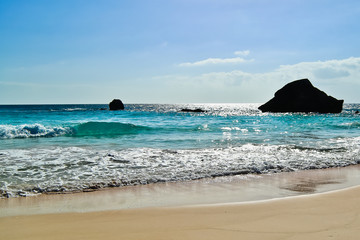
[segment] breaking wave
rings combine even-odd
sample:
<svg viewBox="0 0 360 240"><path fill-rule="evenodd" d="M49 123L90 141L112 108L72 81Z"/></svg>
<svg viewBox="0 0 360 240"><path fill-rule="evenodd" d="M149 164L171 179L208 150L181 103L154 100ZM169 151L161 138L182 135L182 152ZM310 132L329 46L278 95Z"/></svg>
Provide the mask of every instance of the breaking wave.
<svg viewBox="0 0 360 240"><path fill-rule="evenodd" d="M28 138L50 137L65 136L79 137L90 136L98 137L101 136L107 137L124 135L129 134L134 134L151 129L152 128L125 123L111 122L87 122L85 123L81 123L74 126L45 126L41 124L8 125L0 125L0 139Z"/></svg>
<svg viewBox="0 0 360 240"><path fill-rule="evenodd" d="M41 124L25 124L23 125L0 125L0 139L24 138L39 137L54 137L67 134L67 133L71 132L71 129L67 127L56 126L52 127L48 127Z"/></svg>

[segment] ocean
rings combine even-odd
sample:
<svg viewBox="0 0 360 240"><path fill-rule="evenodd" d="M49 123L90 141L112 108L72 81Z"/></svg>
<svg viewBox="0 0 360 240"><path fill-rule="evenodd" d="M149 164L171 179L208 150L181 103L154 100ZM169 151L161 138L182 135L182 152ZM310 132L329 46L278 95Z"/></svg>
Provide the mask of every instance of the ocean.
<svg viewBox="0 0 360 240"><path fill-rule="evenodd" d="M106 104L85 105L81 104L73 105L0 105L0 197L4 198L34 195L44 193L63 193L95 190L104 188L164 182L190 181L198 179L225 176L253 174L272 174L302 170L341 167L360 163L360 114L360 104L345 104L341 114L263 113L257 109L260 104L125 104L125 111L109 111ZM184 108L194 109L200 108L206 111L201 113L180 112Z"/></svg>

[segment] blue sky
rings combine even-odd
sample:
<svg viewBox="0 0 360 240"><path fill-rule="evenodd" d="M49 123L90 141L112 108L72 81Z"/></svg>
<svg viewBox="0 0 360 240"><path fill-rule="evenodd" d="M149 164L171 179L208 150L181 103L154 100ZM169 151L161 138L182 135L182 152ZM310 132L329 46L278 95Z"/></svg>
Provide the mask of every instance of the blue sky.
<svg viewBox="0 0 360 240"><path fill-rule="evenodd" d="M226 102L237 103L256 102L261 103L270 99L277 90L290 81L308 77L313 85L335 97L349 102L360 102L360 1L306 0L154 0L121 0L64 0L58 1L36 0L0 0L0 104L35 103L107 103L114 98L120 98L126 103L216 103Z"/></svg>

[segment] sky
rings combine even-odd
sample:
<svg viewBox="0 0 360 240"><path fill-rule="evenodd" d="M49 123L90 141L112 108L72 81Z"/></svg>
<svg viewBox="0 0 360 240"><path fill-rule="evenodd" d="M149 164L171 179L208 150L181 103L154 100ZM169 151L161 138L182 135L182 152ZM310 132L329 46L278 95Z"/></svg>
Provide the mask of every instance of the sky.
<svg viewBox="0 0 360 240"><path fill-rule="evenodd" d="M344 99L346 103L360 103L360 1L356 0L149 0L65 0L58 1L37 0L0 0L0 104L108 103L116 97L127 103L263 103L272 98L275 92L287 83L297 79L308 78L317 88L338 99Z"/></svg>

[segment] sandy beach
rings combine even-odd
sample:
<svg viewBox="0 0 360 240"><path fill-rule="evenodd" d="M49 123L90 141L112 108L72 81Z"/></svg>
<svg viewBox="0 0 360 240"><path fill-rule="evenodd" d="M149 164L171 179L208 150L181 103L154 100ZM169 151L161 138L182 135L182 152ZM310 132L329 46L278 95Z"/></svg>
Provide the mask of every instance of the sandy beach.
<svg viewBox="0 0 360 240"><path fill-rule="evenodd" d="M207 206L171 208L158 208L123 210L86 213L53 214L10 217L0 219L0 239L7 239L318 239L358 239L360 232L360 208L359 204L360 198L360 187L310 196L305 196L251 203Z"/></svg>
<svg viewBox="0 0 360 240"><path fill-rule="evenodd" d="M360 232L360 186L355 186L344 189L327 192L284 197L267 200L246 201L241 203L221 201L217 203L205 204L188 204L184 206L146 206L127 209L118 209L99 211L68 212L58 213L5 216L0 218L0 239L318 239L357 239ZM93 196L91 192L84 195L96 202L95 194L105 194L97 191ZM317 176L319 182L325 180L315 171ZM55 201L47 198L46 202ZM69 198L69 194L61 196ZM6 209L3 203L1 209ZM40 199L32 198L36 202ZM303 173L309 174L309 170Z"/></svg>

